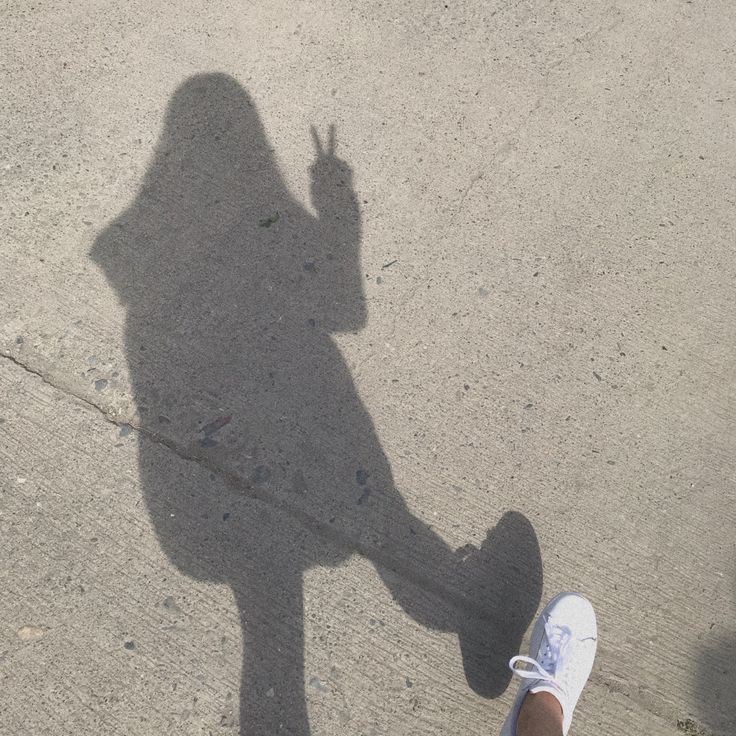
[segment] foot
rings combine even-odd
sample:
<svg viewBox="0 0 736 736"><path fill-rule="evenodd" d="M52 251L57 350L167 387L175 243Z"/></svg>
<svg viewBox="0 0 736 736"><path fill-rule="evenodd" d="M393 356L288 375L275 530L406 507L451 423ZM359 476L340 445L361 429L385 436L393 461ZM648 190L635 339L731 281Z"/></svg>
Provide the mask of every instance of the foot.
<svg viewBox="0 0 736 736"><path fill-rule="evenodd" d="M574 709L591 672L597 645L597 629L595 616L591 603L581 595L574 593L561 593L551 600L542 612L536 623L531 637L530 656L515 656L509 662L510 669L523 680L510 713L502 729L502 736L516 736L516 724L523 700L528 693L549 693L559 701L563 718L562 731L564 736L568 733Z"/></svg>

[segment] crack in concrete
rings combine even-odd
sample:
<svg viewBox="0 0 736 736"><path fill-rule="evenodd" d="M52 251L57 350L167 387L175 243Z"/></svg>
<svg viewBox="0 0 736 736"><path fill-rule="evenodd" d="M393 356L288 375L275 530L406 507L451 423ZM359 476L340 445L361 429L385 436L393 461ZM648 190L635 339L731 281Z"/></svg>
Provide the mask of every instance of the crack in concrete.
<svg viewBox="0 0 736 736"><path fill-rule="evenodd" d="M619 18L607 25L600 25L599 27L573 39L573 43L582 46L584 43L592 41L602 33L613 30L624 22L623 18ZM545 70L544 77L547 78L551 72L581 53L581 47L575 47L555 61L550 64Z"/></svg>
<svg viewBox="0 0 736 736"><path fill-rule="evenodd" d="M349 535L281 499L273 492L255 487L237 474L222 467L209 458L188 451L167 437L129 420L117 420L96 403L68 388L56 384L40 371L26 364L7 351L0 349L0 356L25 372L40 380L54 390L77 400L100 416L108 423L119 428L129 426L146 440L162 447L171 452L183 461L194 463L218 477L231 492L259 501L283 513L318 538L351 554L359 554L377 566L388 570L424 591L436 596L462 613L471 614L481 620L490 620L487 611L466 597L448 589L431 577L376 548L365 545L355 540Z"/></svg>
<svg viewBox="0 0 736 736"><path fill-rule="evenodd" d="M60 391L66 395L71 396L81 401L87 405L92 406L102 413L108 421L112 421L104 411L83 397L69 390L59 386L49 379L39 370L33 368L20 361L17 357L3 349L0 349L0 357L9 361L27 373L41 379L41 381L55 390Z"/></svg>
<svg viewBox="0 0 736 736"><path fill-rule="evenodd" d="M517 135L541 107L543 103L550 95L547 87L536 99L523 118L507 136L505 141L496 150L488 166L471 177L469 182L449 205L450 212L447 230L456 224L465 201L478 182L484 180L486 176L497 164L502 163L517 146ZM621 14L608 24L601 23L596 27L572 39L573 47L570 51L548 65L542 72L543 79L547 81L552 71L569 61L581 52L580 45L596 38L602 33L611 31L623 24L624 18ZM392 321L392 326L385 338L386 341L392 341L402 312L415 298L425 284L419 284L409 288L408 293L397 305L396 314ZM427 262L427 271L432 270L442 254L436 254ZM603 13L619 12L617 6L610 6Z"/></svg>
<svg viewBox="0 0 736 736"><path fill-rule="evenodd" d="M477 183L484 178L484 172L481 171L471 177L470 181L461 193L451 220L453 223L462 210L463 203Z"/></svg>

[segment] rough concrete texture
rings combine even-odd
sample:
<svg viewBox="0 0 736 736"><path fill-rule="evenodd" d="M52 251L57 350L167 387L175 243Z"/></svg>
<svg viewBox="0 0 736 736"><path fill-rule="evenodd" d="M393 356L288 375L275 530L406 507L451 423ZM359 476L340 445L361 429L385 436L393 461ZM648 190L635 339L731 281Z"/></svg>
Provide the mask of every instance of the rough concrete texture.
<svg viewBox="0 0 736 736"><path fill-rule="evenodd" d="M592 599L600 620L599 658L572 725L573 734L733 734L736 727L736 554L734 534L735 224L736 6L726 0L348 3L344 2L39 2L6 3L0 24L1 160L0 233L0 623L0 732L10 734L487 734L497 732L516 690L504 666L544 601L562 589L580 589Z"/></svg>

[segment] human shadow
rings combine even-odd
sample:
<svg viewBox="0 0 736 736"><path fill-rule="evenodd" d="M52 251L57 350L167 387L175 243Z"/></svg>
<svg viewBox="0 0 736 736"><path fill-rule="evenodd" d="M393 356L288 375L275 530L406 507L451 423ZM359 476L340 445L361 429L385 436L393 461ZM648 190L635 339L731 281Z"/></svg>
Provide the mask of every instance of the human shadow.
<svg viewBox="0 0 736 736"><path fill-rule="evenodd" d="M190 576L231 585L244 627L240 723L241 734L309 734L305 689L303 575L310 567L338 565L357 552L370 559L402 608L424 626L458 634L468 684L479 694L494 698L509 684L506 662L516 651L541 598L542 571L538 544L531 523L518 512L506 512L481 545L452 550L428 525L412 514L394 485L390 466L332 333L361 330L367 318L360 259L361 216L349 166L337 156L334 127L322 142L315 132L316 158L310 172L313 215L288 190L251 98L233 78L216 72L188 78L172 96L158 143L137 197L99 236L91 252L126 308L125 347L138 415L140 476L145 499L162 547L177 566ZM191 474L162 459L162 445L197 465ZM228 491L217 490L224 478Z"/></svg>

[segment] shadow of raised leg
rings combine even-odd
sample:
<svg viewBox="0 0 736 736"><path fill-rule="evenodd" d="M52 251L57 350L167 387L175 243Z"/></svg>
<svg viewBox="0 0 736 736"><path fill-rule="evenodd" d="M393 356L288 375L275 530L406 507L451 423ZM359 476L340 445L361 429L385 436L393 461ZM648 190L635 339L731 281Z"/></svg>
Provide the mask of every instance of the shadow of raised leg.
<svg viewBox="0 0 736 736"><path fill-rule="evenodd" d="M497 697L505 691L511 677L507 664L511 656L518 653L522 638L537 610L541 598L543 576L540 550L532 524L519 512L507 512L488 534L480 549L468 544L454 552L428 527L414 520L413 526L418 529L414 543L426 551L428 559L439 560L433 580L408 580L407 575L386 566L377 566L380 575L404 610L423 626L442 631L455 631L458 635L465 673L469 686L477 693L485 697ZM393 549L390 553L401 560L401 550Z"/></svg>

